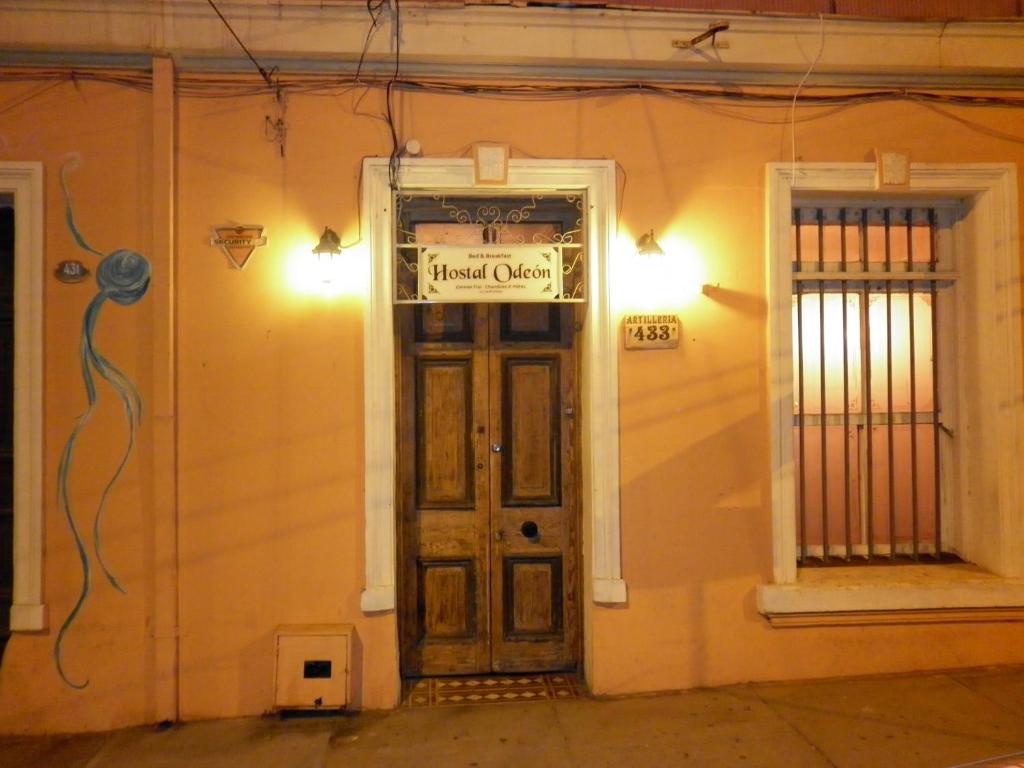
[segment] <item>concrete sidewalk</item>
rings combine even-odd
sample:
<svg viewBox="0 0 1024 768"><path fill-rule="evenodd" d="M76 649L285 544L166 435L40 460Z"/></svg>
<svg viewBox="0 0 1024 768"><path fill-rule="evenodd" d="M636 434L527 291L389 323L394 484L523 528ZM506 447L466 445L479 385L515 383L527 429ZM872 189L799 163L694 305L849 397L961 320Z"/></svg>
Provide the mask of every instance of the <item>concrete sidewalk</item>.
<svg viewBox="0 0 1024 768"><path fill-rule="evenodd" d="M1012 756L1024 750L1024 668L1015 667L928 674L795 683L745 685L639 697L395 710L311 719L258 718L190 723L163 729L146 727L101 734L40 737L0 737L0 765L4 768L330 768L373 766L521 766L525 768L625 766L734 766L775 768L892 766L930 768L954 766L1024 766L1024 759Z"/></svg>

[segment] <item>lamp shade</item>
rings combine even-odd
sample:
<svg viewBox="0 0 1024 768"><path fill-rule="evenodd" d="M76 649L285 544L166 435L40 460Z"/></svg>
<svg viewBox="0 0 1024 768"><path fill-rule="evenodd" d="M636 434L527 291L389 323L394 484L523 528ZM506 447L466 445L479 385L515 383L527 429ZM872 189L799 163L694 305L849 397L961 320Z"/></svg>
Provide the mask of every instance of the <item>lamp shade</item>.
<svg viewBox="0 0 1024 768"><path fill-rule="evenodd" d="M314 247L312 252L321 258L328 256L332 257L341 253L341 248L340 237L330 228L325 226L324 232L322 234L319 243Z"/></svg>

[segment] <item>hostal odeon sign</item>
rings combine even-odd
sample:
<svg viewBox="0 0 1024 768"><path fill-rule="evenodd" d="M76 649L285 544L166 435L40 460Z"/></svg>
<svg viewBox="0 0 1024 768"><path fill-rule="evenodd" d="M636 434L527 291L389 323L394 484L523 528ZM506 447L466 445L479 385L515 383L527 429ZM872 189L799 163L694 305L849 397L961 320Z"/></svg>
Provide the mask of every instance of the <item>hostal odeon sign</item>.
<svg viewBox="0 0 1024 768"><path fill-rule="evenodd" d="M561 249L554 245L522 244L494 245L488 244L466 246L444 245L420 247L417 254L418 297L420 301L443 302L550 302L563 298Z"/></svg>

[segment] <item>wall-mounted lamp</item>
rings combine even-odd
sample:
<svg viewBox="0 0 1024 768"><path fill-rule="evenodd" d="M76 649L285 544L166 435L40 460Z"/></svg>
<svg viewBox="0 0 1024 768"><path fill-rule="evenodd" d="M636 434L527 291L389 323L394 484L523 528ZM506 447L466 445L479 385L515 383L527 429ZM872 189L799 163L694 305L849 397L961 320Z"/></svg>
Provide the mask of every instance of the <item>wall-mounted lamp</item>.
<svg viewBox="0 0 1024 768"><path fill-rule="evenodd" d="M340 255L342 250L340 238L336 232L326 226L319 242L311 251L317 256L320 265L323 282L330 282L333 270L330 267L336 256Z"/></svg>
<svg viewBox="0 0 1024 768"><path fill-rule="evenodd" d="M654 238L652 228L648 233L644 233L636 242L637 248L636 255L643 256L664 256L664 251Z"/></svg>
<svg viewBox="0 0 1024 768"><path fill-rule="evenodd" d="M620 269L616 274L618 301L628 310L654 313L675 311L689 305L701 293L701 287L706 281L706 258L691 239L674 226L671 231L662 232L664 247L655 238L654 230L645 231L634 242L632 237L624 236L621 245Z"/></svg>

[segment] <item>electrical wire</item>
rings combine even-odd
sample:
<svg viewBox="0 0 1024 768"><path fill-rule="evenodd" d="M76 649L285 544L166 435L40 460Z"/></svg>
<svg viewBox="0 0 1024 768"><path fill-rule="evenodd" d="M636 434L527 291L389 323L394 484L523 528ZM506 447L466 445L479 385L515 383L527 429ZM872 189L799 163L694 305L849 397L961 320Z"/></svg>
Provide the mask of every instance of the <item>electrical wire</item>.
<svg viewBox="0 0 1024 768"><path fill-rule="evenodd" d="M256 68L269 87L274 85L270 75L260 64L235 32L233 28L214 3L213 0L206 0L214 11Z"/></svg>
<svg viewBox="0 0 1024 768"><path fill-rule="evenodd" d="M741 104L745 107L790 108L794 95L789 92L680 85L655 84L643 82L571 85L559 84L500 85L424 79L390 78L385 81L363 79L362 85L385 88L392 81L394 90L525 101L555 101L571 99L645 94L724 104ZM351 76L301 75L279 75L273 85L255 82L240 75L209 75L180 73L176 80L176 93L185 98L219 99L263 96L276 93L334 96L349 90L356 84ZM997 95L973 95L901 88L865 90L856 88L820 93L801 91L797 96L798 104L835 107L886 101L911 101L965 107L987 107L1024 108L1024 97ZM111 84L148 92L153 89L148 71L116 71L96 69L11 69L0 71L0 83L49 81Z"/></svg>
<svg viewBox="0 0 1024 768"><path fill-rule="evenodd" d="M256 68L266 85L274 89L274 94L278 110L278 115L276 119L271 119L270 115L265 116L265 130L268 140L278 143L280 157L284 159L286 151L286 143L287 125L284 118L285 107L285 95L279 83L275 83L273 78L278 68L274 67L268 72L259 62L237 34L231 25L217 7L212 0L206 0L214 11Z"/></svg>
<svg viewBox="0 0 1024 768"><path fill-rule="evenodd" d="M386 105L386 119L389 129L392 143L392 147L389 159L389 183L392 190L397 192L398 186L398 173L400 161L399 152L399 142L392 108L393 94L395 81L387 82L385 98Z"/></svg>
<svg viewBox="0 0 1024 768"><path fill-rule="evenodd" d="M990 127L955 114L937 104L929 102L921 102L922 106L930 110L943 117L958 123L973 131L987 135L994 138L1020 144L1024 144L1024 137L1015 135Z"/></svg>
<svg viewBox="0 0 1024 768"><path fill-rule="evenodd" d="M362 69L365 59L373 34L378 27L386 0L367 0L366 5L366 10L370 17L371 21L370 27L368 28L353 79L355 83L359 83Z"/></svg>
<svg viewBox="0 0 1024 768"><path fill-rule="evenodd" d="M796 122L795 117L798 97L805 83L819 62L824 50L825 43L824 24L824 15L819 13L819 45L817 53L794 91L790 112L791 138L791 178L795 178L796 170Z"/></svg>
<svg viewBox="0 0 1024 768"><path fill-rule="evenodd" d="M401 46L401 23L400 0L392 0L394 4L394 23L395 45L394 68L391 78L387 84L385 94L386 117L392 140L392 149L389 161L389 181L392 191L398 191L398 175L400 160L398 135L394 115L393 97L394 87L397 82L400 68Z"/></svg>
<svg viewBox="0 0 1024 768"><path fill-rule="evenodd" d="M374 34L379 26L384 6L387 0L366 0L366 9L371 21L366 33L353 79L353 87L362 84L361 78L362 70L369 47ZM361 103L369 91L369 87L366 87L354 102L352 108L353 115L371 117L372 115L360 112Z"/></svg>
<svg viewBox="0 0 1024 768"><path fill-rule="evenodd" d="M0 107L0 116L40 96L45 92L61 84L56 81L51 81L42 83L28 93L18 95L14 98Z"/></svg>

